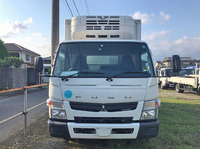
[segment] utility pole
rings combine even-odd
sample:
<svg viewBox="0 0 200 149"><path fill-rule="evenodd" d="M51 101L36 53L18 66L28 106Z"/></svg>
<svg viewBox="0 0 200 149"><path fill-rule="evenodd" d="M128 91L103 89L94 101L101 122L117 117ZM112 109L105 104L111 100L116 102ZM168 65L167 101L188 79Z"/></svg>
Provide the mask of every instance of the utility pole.
<svg viewBox="0 0 200 149"><path fill-rule="evenodd" d="M52 67L54 56L55 50L56 50L59 43L59 0L52 0L52 19L51 34L51 65Z"/></svg>

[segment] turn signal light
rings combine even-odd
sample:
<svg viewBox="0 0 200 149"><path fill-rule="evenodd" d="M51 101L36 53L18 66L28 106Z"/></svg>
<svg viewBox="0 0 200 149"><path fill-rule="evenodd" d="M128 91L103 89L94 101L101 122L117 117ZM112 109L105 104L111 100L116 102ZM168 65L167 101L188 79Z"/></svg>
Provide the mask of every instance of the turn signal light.
<svg viewBox="0 0 200 149"><path fill-rule="evenodd" d="M159 107L160 105L160 101L159 100L155 100L155 107Z"/></svg>
<svg viewBox="0 0 200 149"><path fill-rule="evenodd" d="M53 101L51 100L50 99L47 103L48 106L52 108L53 108Z"/></svg>

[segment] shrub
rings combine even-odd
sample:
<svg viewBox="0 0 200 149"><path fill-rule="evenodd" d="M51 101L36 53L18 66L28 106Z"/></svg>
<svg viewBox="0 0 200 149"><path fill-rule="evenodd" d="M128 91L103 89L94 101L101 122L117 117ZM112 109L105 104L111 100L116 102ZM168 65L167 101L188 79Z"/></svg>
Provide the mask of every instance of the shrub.
<svg viewBox="0 0 200 149"><path fill-rule="evenodd" d="M13 57L8 57L4 58L4 60L1 60L0 63L1 67L9 67L13 66L17 68L18 68L23 64L23 60L21 58Z"/></svg>
<svg viewBox="0 0 200 149"><path fill-rule="evenodd" d="M0 91L3 90L4 90L6 89L0 86Z"/></svg>
<svg viewBox="0 0 200 149"><path fill-rule="evenodd" d="M48 69L48 74L51 74L51 68Z"/></svg>

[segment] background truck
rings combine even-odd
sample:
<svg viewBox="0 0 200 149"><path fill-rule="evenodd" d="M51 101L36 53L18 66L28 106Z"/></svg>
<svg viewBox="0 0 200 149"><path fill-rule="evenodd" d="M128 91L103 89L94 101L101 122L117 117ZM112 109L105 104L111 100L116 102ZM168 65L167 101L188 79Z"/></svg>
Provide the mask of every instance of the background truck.
<svg viewBox="0 0 200 149"><path fill-rule="evenodd" d="M176 78L179 77L187 77L187 76L191 77L195 77L195 69L191 68L183 68L179 71L181 72L175 73L171 70L173 69L171 68L162 68L158 70L158 83L161 89L174 88L176 84L176 81L177 81ZM175 83L174 80L176 80Z"/></svg>
<svg viewBox="0 0 200 149"><path fill-rule="evenodd" d="M169 82L168 80L170 75L172 75L172 69L170 68L162 68L158 70L158 83L161 89L173 88L174 86L174 84Z"/></svg>
<svg viewBox="0 0 200 149"><path fill-rule="evenodd" d="M195 69L183 69L180 71L180 75L175 77L171 77L167 80L171 83L175 84L175 90L179 93L183 93L185 91L194 91L198 93L200 96L200 81L199 83L200 79L199 69L198 66L197 68L198 64Z"/></svg>
<svg viewBox="0 0 200 149"><path fill-rule="evenodd" d="M153 65L151 54L147 44L141 40L141 20L135 20L129 16L78 16L70 20L65 20L66 37L66 41L60 43L56 53L49 84L49 98L47 101L49 108L49 118L48 123L51 136L64 136L68 135L72 138L93 139L129 139L155 137L158 133L159 124L158 115L158 108L160 105L160 101L158 98L158 84Z"/></svg>

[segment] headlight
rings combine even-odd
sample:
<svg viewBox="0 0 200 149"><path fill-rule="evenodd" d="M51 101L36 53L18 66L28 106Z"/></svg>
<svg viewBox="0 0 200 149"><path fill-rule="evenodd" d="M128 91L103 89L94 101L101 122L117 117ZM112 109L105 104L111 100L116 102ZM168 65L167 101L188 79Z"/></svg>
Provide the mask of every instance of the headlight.
<svg viewBox="0 0 200 149"><path fill-rule="evenodd" d="M62 119L66 119L67 118L65 109L64 108L64 102L59 100L52 100L48 99L47 102L47 106L49 106L49 114L50 118Z"/></svg>
<svg viewBox="0 0 200 149"><path fill-rule="evenodd" d="M50 110L52 111L51 118L64 119L66 119L66 114L65 110L54 109Z"/></svg>
<svg viewBox="0 0 200 149"><path fill-rule="evenodd" d="M144 102L143 110L141 116L141 120L144 120L157 119L158 115L158 108L160 105L160 100L156 99L158 100L153 100Z"/></svg>
<svg viewBox="0 0 200 149"><path fill-rule="evenodd" d="M142 111L141 120L155 119L157 118L157 109L153 109L155 110Z"/></svg>

